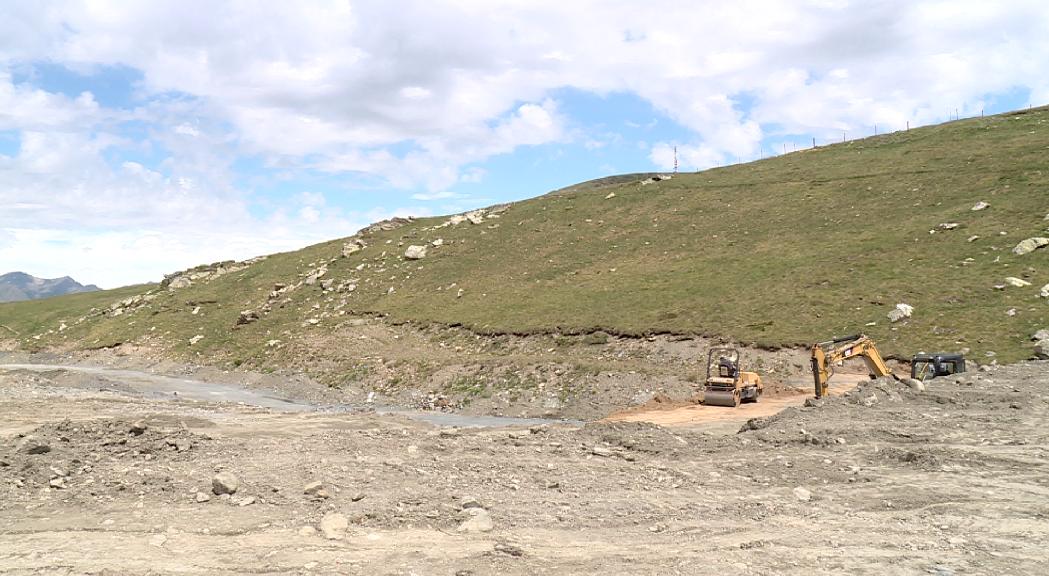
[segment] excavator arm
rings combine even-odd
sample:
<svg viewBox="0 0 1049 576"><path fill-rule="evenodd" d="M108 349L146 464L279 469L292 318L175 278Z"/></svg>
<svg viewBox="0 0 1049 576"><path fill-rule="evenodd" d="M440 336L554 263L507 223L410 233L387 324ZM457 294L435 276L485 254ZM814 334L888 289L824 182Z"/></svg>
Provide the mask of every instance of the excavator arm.
<svg viewBox="0 0 1049 576"><path fill-rule="evenodd" d="M815 344L812 349L811 364L814 378L816 398L820 398L828 393L828 381L832 373L831 365L844 360L858 356L862 357L872 378L888 376L898 379L890 370L872 340L865 335L859 334L834 339L829 341Z"/></svg>

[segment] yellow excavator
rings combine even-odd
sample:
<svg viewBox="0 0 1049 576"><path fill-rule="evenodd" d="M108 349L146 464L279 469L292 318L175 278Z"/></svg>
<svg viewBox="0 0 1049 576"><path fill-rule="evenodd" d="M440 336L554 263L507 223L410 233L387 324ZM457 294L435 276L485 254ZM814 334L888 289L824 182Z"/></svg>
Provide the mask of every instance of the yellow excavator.
<svg viewBox="0 0 1049 576"><path fill-rule="evenodd" d="M741 371L741 355L738 349L730 346L718 346L710 349L708 353L707 376L705 383L703 401L704 405L736 407L742 402L757 402L763 390L763 385L760 377L756 372Z"/></svg>
<svg viewBox="0 0 1049 576"><path fill-rule="evenodd" d="M887 376L899 380L886 365L873 340L862 334L858 334L833 339L828 341L815 344L812 349L811 363L815 385L815 398L821 398L828 394L828 381L833 373L831 365L850 358L861 356L865 363L872 379Z"/></svg>

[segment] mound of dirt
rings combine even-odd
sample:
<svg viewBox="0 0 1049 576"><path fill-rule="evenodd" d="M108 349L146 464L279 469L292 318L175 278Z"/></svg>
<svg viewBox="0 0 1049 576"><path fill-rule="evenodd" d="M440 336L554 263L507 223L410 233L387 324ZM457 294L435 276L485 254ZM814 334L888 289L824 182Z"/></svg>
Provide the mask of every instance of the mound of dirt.
<svg viewBox="0 0 1049 576"><path fill-rule="evenodd" d="M31 432L0 440L0 475L3 485L28 490L47 488L59 490L105 486L111 484L108 471L133 462L148 462L160 465L191 460L193 452L212 439L206 436L192 432L183 424L159 418L141 420L113 419L100 419L85 421L65 420L40 426Z"/></svg>

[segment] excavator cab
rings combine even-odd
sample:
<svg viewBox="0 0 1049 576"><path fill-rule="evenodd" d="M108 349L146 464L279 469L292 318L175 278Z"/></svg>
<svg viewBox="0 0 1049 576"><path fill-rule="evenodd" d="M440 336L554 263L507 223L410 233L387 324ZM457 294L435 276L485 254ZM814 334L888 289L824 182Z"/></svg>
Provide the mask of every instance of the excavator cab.
<svg viewBox="0 0 1049 576"><path fill-rule="evenodd" d="M964 358L962 354L938 353L919 353L913 356L911 363L911 378L923 381L934 378L959 373L963 373L967 370Z"/></svg>
<svg viewBox="0 0 1049 576"><path fill-rule="evenodd" d="M763 388L760 377L757 373L741 371L741 356L738 349L726 346L719 346L710 349L708 353L707 370L703 403L706 405L736 407L742 402L757 402Z"/></svg>

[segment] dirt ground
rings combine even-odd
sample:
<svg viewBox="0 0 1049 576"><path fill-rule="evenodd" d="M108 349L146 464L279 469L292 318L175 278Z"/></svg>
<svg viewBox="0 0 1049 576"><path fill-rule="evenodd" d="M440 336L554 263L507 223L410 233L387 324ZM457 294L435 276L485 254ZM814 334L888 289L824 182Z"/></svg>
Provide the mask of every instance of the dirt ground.
<svg viewBox="0 0 1049 576"><path fill-rule="evenodd" d="M440 428L399 416L327 411L288 412L237 404L145 395L104 376L17 370L0 372L0 568L2 574L591 574L1044 574L1049 557L1049 433L1045 427L1049 398L1049 362L1019 364L932 381L923 393L891 381L867 381L838 396L746 421L674 422L662 427L636 421L477 428ZM239 486L233 494L218 495L234 483L220 472L233 473ZM695 407L704 410L750 416L732 409Z"/></svg>

